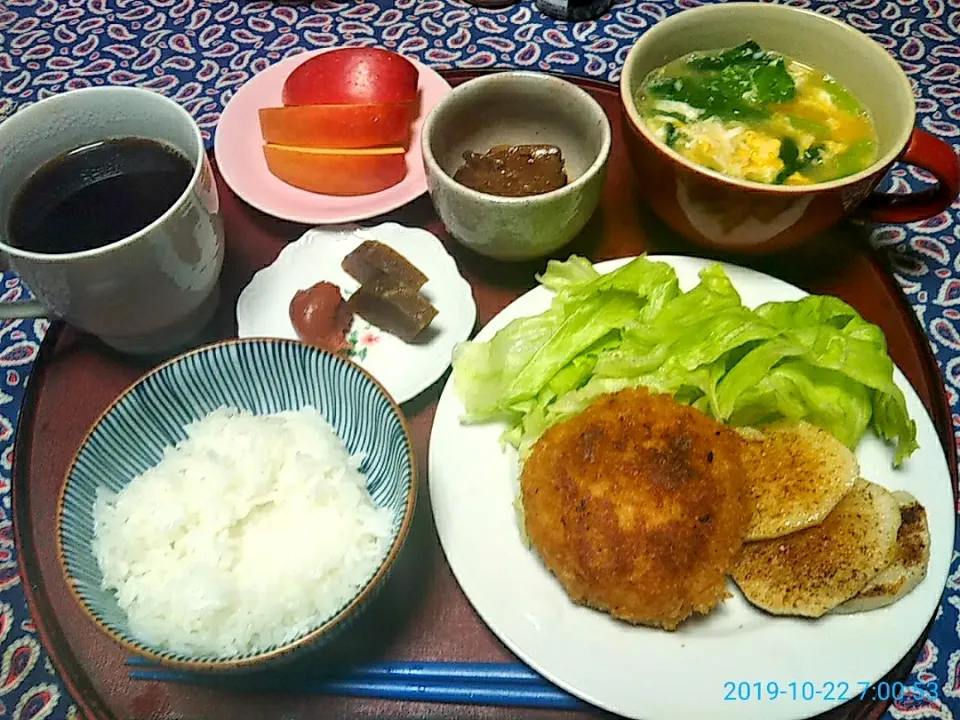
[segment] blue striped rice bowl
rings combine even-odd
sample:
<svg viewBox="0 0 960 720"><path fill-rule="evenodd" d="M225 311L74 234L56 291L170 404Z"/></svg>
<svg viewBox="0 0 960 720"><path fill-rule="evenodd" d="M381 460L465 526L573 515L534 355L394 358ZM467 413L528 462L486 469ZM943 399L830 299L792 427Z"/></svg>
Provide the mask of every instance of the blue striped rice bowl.
<svg viewBox="0 0 960 720"><path fill-rule="evenodd" d="M381 588L408 533L417 500L417 471L409 431L400 409L381 386L355 363L291 340L257 338L221 342L192 351L158 366L122 393L95 423L74 457L59 498L57 527L58 559L72 592L93 621L127 649L160 664L196 671L222 671L258 669L292 659L308 648L316 649L344 631ZM348 603L326 620L288 642L254 653L224 657L185 656L145 645L131 634L127 620L112 591L102 589L102 575L93 550L94 506L98 486L118 493L136 476L160 462L164 448L186 438L185 426L226 405L261 415L312 406L321 412L343 441L349 453L364 453L368 490L376 505L393 511L395 518L389 550L377 570Z"/></svg>

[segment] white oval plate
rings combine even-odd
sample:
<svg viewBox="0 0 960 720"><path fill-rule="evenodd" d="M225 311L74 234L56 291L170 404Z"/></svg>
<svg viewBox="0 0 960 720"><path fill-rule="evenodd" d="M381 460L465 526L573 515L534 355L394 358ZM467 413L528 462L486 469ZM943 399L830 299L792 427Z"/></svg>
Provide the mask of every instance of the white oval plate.
<svg viewBox="0 0 960 720"><path fill-rule="evenodd" d="M399 252L429 278L421 290L439 313L424 333L425 341L409 344L355 316L348 338L353 346L347 355L373 375L399 404L410 400L440 378L449 366L454 346L468 338L476 321L476 306L470 285L460 274L455 261L436 236L426 230L387 223L372 227L313 228L284 248L272 264L256 273L239 296L236 309L239 338L272 337L298 339L289 316L289 304L296 292L322 281L336 283L348 298L360 285L341 268L341 261L364 240L377 240Z"/></svg>
<svg viewBox="0 0 960 720"><path fill-rule="evenodd" d="M502 452L499 442L502 424L460 425L463 408L449 380L440 398L430 440L429 485L434 516L441 544L459 584L483 620L512 651L548 679L577 696L604 709L638 720L675 720L679 718L755 720L794 720L813 716L841 703L839 696L846 682L846 700L855 698L898 663L917 640L938 607L952 556L955 520L950 477L937 432L917 394L898 368L894 378L906 395L908 410L917 423L920 448L897 470L892 469L892 450L872 435L865 437L856 451L864 477L892 489L907 489L926 507L932 540L928 575L915 590L890 607L862 614L829 616L816 620L770 616L750 605L731 582L732 597L706 617L686 622L674 633L621 623L604 614L573 604L549 571L521 542L512 505L518 486L517 456L511 447ZM757 272L725 264L724 268L748 307L770 301L799 299L807 294L792 285ZM546 311L552 295L540 286L505 308L475 338L484 342L513 319ZM710 263L698 258L655 256L675 268L683 290L698 284L698 272ZM630 260L622 258L597 265L598 271L609 272ZM750 683L750 700L736 699L740 683ZM777 683L782 693L775 701L766 698L769 683ZM754 683L760 683L764 699L758 699Z"/></svg>

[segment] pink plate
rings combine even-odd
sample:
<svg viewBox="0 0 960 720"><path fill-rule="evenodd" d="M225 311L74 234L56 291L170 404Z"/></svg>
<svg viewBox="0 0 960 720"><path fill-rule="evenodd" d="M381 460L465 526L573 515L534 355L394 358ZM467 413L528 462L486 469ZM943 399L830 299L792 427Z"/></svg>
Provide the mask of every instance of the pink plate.
<svg viewBox="0 0 960 720"><path fill-rule="evenodd" d="M228 103L221 116L215 136L215 157L224 180L242 200L261 211L275 217L300 223L316 225L346 223L374 217L393 210L415 199L427 191L420 143L421 129L426 116L442 97L451 91L450 85L436 72L413 59L407 58L418 67L421 102L419 115L413 125L410 145L406 155L407 175L401 183L380 192L362 196L342 197L313 193L288 185L269 172L262 151L263 142L260 130L258 110L263 107L281 106L282 85L289 73L302 62L329 49L297 54L269 67L255 76L238 90Z"/></svg>

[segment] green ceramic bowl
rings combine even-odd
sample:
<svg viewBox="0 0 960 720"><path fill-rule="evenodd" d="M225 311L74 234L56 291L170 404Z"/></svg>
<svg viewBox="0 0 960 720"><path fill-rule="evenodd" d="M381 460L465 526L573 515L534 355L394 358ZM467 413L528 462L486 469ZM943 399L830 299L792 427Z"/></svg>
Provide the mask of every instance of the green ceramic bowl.
<svg viewBox="0 0 960 720"><path fill-rule="evenodd" d="M455 240L480 254L503 261L521 261L543 257L567 244L580 232L597 208L605 179L611 145L611 128L604 110L586 91L563 79L536 72L517 71L497 73L473 79L455 88L430 111L422 131L422 147L429 194L439 216ZM550 144L559 147L564 157L569 183L551 192L525 197L503 197L470 189L453 179L466 151L484 153L497 144Z"/></svg>

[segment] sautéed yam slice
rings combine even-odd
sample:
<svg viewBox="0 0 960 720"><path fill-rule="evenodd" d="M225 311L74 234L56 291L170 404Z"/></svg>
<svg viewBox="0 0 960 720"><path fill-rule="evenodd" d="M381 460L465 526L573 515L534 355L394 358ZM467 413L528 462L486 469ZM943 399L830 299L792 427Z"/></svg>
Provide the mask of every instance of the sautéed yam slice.
<svg viewBox="0 0 960 720"><path fill-rule="evenodd" d="M756 510L745 539L751 541L777 538L819 524L836 506L853 486L859 475L859 466L855 454L828 432L807 422L782 421L768 426L745 443L743 461Z"/></svg>
<svg viewBox="0 0 960 720"><path fill-rule="evenodd" d="M897 499L883 487L860 479L822 522L815 526L777 538L747 543L732 575L739 588L750 602L772 614L819 617L858 594L870 581L894 559L901 514Z"/></svg>
<svg viewBox="0 0 960 720"><path fill-rule="evenodd" d="M897 547L891 564L875 576L856 596L837 607L832 612L841 614L863 612L890 605L909 593L926 577L930 553L930 535L925 509L911 494L904 491L895 491L893 495L900 505L901 523L897 536Z"/></svg>

